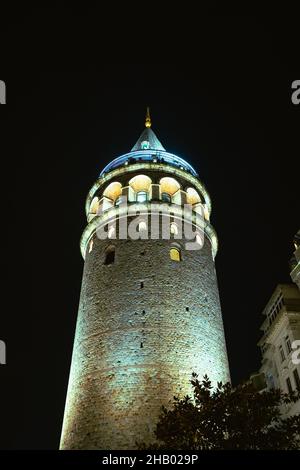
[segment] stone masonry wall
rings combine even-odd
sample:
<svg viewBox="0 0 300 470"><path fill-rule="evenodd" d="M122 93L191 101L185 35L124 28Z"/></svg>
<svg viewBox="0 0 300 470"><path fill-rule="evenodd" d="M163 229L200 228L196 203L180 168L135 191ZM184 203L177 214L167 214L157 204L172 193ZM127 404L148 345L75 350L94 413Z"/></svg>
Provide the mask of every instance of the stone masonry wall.
<svg viewBox="0 0 300 470"><path fill-rule="evenodd" d="M86 256L70 377L61 442L61 449L135 449L137 441L151 442L154 438L153 432L162 406L170 404L175 394L191 394L190 380L193 370L203 376L206 372L213 382L230 380L215 268L209 242L206 238L203 248L195 251L182 250L182 262L177 262L170 260L169 251L174 240L100 240L94 235L93 251ZM104 265L105 250L110 244L116 247L114 264Z"/></svg>

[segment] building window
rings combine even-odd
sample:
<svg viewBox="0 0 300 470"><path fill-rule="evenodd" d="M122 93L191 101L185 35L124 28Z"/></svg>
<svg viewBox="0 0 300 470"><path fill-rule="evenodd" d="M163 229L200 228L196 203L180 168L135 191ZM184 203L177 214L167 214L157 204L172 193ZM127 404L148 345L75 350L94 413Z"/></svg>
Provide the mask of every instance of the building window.
<svg viewBox="0 0 300 470"><path fill-rule="evenodd" d="M109 247L108 247L105 253L105 257L104 264L106 265L110 265L114 263L115 259L115 247L113 246Z"/></svg>
<svg viewBox="0 0 300 470"><path fill-rule="evenodd" d="M287 352L287 354L290 354L291 350L292 352L291 342L289 336L286 336L285 340Z"/></svg>
<svg viewBox="0 0 300 470"><path fill-rule="evenodd" d="M288 389L288 393L292 394L293 392L293 390L291 384L291 382L289 376L286 380L287 388Z"/></svg>
<svg viewBox="0 0 300 470"><path fill-rule="evenodd" d="M98 197L94 197L90 206L90 213L95 214L97 214L99 209L99 201Z"/></svg>
<svg viewBox="0 0 300 470"><path fill-rule="evenodd" d="M148 149L150 148L150 144L149 141L143 141L141 144L141 149Z"/></svg>
<svg viewBox="0 0 300 470"><path fill-rule="evenodd" d="M145 191L139 191L137 194L136 198L137 202L146 202L147 200L147 192Z"/></svg>
<svg viewBox="0 0 300 470"><path fill-rule="evenodd" d="M173 178L169 177L165 177L160 180L160 188L161 194L167 193L169 196L173 196L180 188L180 184Z"/></svg>
<svg viewBox="0 0 300 470"><path fill-rule="evenodd" d="M163 192L161 196L162 201L164 202L171 203L171 198L170 194Z"/></svg>
<svg viewBox="0 0 300 470"><path fill-rule="evenodd" d="M300 392L300 379L299 374L297 369L296 368L293 372L294 379L296 387Z"/></svg>
<svg viewBox="0 0 300 470"><path fill-rule="evenodd" d="M151 187L152 182L151 178L146 175L140 174L141 175L137 175L130 180L128 184L135 193L144 192L149 192Z"/></svg>
<svg viewBox="0 0 300 470"><path fill-rule="evenodd" d="M181 253L179 249L174 247L173 246L170 250L170 259L174 261L179 262L181 261Z"/></svg>
<svg viewBox="0 0 300 470"><path fill-rule="evenodd" d="M122 187L121 183L117 182L113 182L109 184L103 193L103 196L108 198L113 201L116 201L119 196L121 195L122 191Z"/></svg>
<svg viewBox="0 0 300 470"><path fill-rule="evenodd" d="M200 196L194 188L188 188L186 191L186 195L187 203L192 205L201 202Z"/></svg>
<svg viewBox="0 0 300 470"><path fill-rule="evenodd" d="M285 359L285 356L284 351L282 345L280 345L279 348L280 355L281 361L282 363Z"/></svg>

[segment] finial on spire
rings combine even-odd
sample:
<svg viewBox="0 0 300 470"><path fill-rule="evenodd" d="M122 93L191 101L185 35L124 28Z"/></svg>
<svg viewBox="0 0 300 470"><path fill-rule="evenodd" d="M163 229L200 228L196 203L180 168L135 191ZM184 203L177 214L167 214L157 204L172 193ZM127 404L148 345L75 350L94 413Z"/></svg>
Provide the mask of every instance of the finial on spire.
<svg viewBox="0 0 300 470"><path fill-rule="evenodd" d="M146 118L145 122L145 126L146 128L150 128L151 127L151 123L150 112L149 107L147 107Z"/></svg>

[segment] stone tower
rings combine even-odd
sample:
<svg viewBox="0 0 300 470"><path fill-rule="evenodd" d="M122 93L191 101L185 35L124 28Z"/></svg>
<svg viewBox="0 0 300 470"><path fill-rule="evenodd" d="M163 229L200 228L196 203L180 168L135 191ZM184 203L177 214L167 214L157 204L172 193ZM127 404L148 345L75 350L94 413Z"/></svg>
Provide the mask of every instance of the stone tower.
<svg viewBox="0 0 300 470"><path fill-rule="evenodd" d="M208 374L213 383L230 379L214 260L217 250L217 238L210 221L211 204L209 195L194 169L184 160L166 151L152 130L150 116L147 111L145 129L131 151L115 159L105 167L87 196L86 211L88 224L81 238L81 252L85 260L80 301L63 425L60 448L65 449L135 449L137 441L149 443L155 438L153 433L162 405L168 406L174 395L191 394L190 378L193 370L201 376ZM193 229L194 243L182 228ZM186 212L187 203L192 210Z"/></svg>

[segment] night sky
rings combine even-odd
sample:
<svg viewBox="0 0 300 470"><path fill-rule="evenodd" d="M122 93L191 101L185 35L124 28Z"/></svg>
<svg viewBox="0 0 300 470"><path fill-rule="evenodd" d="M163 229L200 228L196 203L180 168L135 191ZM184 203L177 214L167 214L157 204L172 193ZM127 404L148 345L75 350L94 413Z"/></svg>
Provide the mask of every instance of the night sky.
<svg viewBox="0 0 300 470"><path fill-rule="evenodd" d="M291 82L300 78L297 23L292 18L280 20L241 16L202 16L195 27L180 29L176 26L165 28L160 22L150 27L142 18L135 24L124 23L116 38L114 30L104 29L107 18L98 10L66 10L59 8L33 10L28 9L8 17L3 33L7 45L0 68L0 78L7 84L7 106L1 106L2 232L4 239L2 246L2 307L0 317L0 338L7 344L7 365L0 367L0 449L56 449L59 443L79 298L83 263L79 249L79 240L86 223L84 208L86 195L103 167L112 159L130 150L143 130L146 106L150 106L153 130L167 150L187 160L198 172L212 199L212 223L218 233L219 247L216 264L232 381L236 384L259 369L260 354L256 344L260 336L261 312L278 283L290 282L288 263L293 251L293 237L299 228L299 155L300 107L291 103ZM130 32L130 45L124 46ZM142 50L135 53L137 43Z"/></svg>

